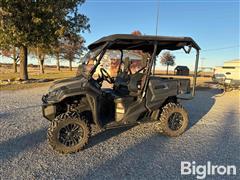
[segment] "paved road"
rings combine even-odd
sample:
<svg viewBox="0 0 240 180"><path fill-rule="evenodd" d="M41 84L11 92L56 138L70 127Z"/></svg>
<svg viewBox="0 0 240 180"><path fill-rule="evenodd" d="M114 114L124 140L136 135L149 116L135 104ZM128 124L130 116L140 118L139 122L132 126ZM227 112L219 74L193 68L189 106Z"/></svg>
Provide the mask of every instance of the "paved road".
<svg viewBox="0 0 240 180"><path fill-rule="evenodd" d="M210 160L213 164L222 165L235 165L240 167L240 127L239 120L240 114L239 109L239 91L235 91L228 93L221 97L215 97L219 91L214 90L202 91L198 91L195 99L183 103L189 112L191 121L189 130L179 138L169 138L158 134L153 124L144 124L128 129L125 128L103 132L98 135L95 131L88 146L84 151L70 155L60 155L51 150L46 141L46 130L48 123L41 115L41 110L39 106L41 102L41 95L47 90L43 86L42 88L14 91L0 91L0 179L46 179L50 178L63 179L158 179L183 179L187 178L192 179L196 177L191 175L185 176L180 176L180 165L181 161L194 161L198 164L205 164ZM208 176L212 179L233 179L240 178L240 171L236 176Z"/></svg>

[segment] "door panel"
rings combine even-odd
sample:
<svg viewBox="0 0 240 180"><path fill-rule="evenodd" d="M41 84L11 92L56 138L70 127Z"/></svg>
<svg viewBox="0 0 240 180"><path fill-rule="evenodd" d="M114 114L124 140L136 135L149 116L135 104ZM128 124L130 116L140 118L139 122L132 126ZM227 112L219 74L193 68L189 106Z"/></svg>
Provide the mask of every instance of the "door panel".
<svg viewBox="0 0 240 180"><path fill-rule="evenodd" d="M148 89L147 90L146 101L146 105L148 108L153 110L159 108L161 105L168 97L177 95L177 80L169 79L164 79L156 77L151 77L149 83Z"/></svg>

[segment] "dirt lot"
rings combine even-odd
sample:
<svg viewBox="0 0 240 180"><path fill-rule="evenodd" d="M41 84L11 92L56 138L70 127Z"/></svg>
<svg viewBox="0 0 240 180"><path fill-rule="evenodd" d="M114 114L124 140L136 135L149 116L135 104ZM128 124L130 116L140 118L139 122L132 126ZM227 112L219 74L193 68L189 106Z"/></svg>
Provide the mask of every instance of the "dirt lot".
<svg viewBox="0 0 240 180"><path fill-rule="evenodd" d="M46 139L46 131L48 123L41 115L41 95L46 91L47 87L36 88L17 91L0 91L0 179L48 179L50 178L61 179L167 179L194 178L194 176L180 176L180 165L181 161L196 161L197 164L206 164L208 160L215 164L225 165L233 164L240 167L240 155L239 151L240 141L239 102L240 91L234 91L227 93L224 96L218 97L219 90L210 90L198 91L195 99L190 101L182 102L190 114L190 126L188 131L180 137L176 138L169 138L158 134L155 128L154 124L144 124L131 128L125 128L103 132L98 134L94 133L90 143L84 151L74 154L64 156L56 153L48 146ZM223 177L211 176L210 179L240 179L240 173L236 176Z"/></svg>

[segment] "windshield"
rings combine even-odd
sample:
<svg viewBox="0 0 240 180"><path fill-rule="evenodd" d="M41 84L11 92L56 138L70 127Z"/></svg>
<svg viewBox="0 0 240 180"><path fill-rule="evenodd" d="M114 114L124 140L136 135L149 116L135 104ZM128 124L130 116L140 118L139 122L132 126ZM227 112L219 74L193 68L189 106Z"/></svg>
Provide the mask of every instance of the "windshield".
<svg viewBox="0 0 240 180"><path fill-rule="evenodd" d="M94 66L96 63L97 56L98 56L102 49L103 48L98 48L87 52L83 58L81 58L80 63L78 67L77 73L76 76L78 76L83 75L88 76L90 71Z"/></svg>
<svg viewBox="0 0 240 180"><path fill-rule="evenodd" d="M140 71L145 69L147 61L149 61L150 57L150 53L145 53L140 50L115 50L107 49L104 53L99 62L97 62L102 48L97 48L97 49L90 51L81 59L79 67L78 66L77 76L82 75L88 77L90 72L95 68L94 72L93 70L92 78L97 79L100 75L101 77L100 69L103 69L107 71L107 72L110 76L115 78L119 73L123 72L127 72L131 74L134 74Z"/></svg>

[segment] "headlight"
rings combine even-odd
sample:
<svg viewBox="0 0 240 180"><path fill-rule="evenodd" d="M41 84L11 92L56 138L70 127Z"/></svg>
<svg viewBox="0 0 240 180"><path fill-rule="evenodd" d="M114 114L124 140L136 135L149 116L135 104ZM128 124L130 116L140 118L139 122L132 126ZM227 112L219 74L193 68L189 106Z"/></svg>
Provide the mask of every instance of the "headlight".
<svg viewBox="0 0 240 180"><path fill-rule="evenodd" d="M49 92L48 96L51 98L52 97L58 96L61 92L63 90L60 89L59 89Z"/></svg>
<svg viewBox="0 0 240 180"><path fill-rule="evenodd" d="M59 88L49 92L48 95L49 98L58 96L61 92L68 89L66 86L63 86Z"/></svg>

